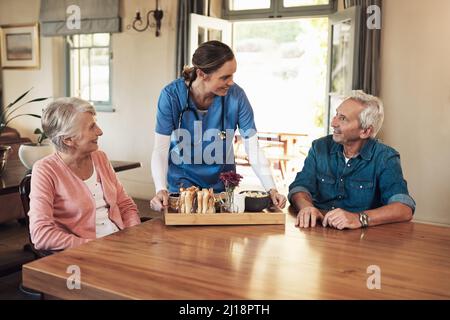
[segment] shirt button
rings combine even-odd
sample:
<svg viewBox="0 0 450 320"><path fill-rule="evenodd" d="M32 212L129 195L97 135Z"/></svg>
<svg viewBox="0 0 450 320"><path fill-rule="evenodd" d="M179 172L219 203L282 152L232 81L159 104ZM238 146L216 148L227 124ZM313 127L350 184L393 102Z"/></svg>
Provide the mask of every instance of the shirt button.
<svg viewBox="0 0 450 320"><path fill-rule="evenodd" d="M352 165L348 164L346 165L349 167Z"/></svg>
<svg viewBox="0 0 450 320"><path fill-rule="evenodd" d="M324 179L321 179L322 182L324 182Z"/></svg>
<svg viewBox="0 0 450 320"><path fill-rule="evenodd" d="M343 179L340 179L341 182L343 182Z"/></svg>
<svg viewBox="0 0 450 320"><path fill-rule="evenodd" d="M342 196L338 196L338 199L342 199Z"/></svg>
<svg viewBox="0 0 450 320"><path fill-rule="evenodd" d="M360 185L360 189L364 188L362 187L364 186Z"/></svg>
<svg viewBox="0 0 450 320"><path fill-rule="evenodd" d="M334 210L335 208L333 205L332 209Z"/></svg>

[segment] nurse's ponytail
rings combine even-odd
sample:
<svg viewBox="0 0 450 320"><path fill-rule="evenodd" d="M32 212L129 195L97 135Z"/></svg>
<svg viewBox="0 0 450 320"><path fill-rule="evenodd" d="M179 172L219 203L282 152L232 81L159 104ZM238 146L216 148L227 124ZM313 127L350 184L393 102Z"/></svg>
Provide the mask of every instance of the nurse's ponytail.
<svg viewBox="0 0 450 320"><path fill-rule="evenodd" d="M186 65L183 68L182 72L182 76L186 82L193 82L196 78L197 76L195 67L190 67Z"/></svg>
<svg viewBox="0 0 450 320"><path fill-rule="evenodd" d="M197 75L196 69L199 69L208 74L215 72L219 69L227 62L234 59L234 54L230 47L223 43L222 42L213 40L203 43L198 47L193 55L192 60L193 67L186 66L183 68L182 75L186 82L192 82L196 79Z"/></svg>

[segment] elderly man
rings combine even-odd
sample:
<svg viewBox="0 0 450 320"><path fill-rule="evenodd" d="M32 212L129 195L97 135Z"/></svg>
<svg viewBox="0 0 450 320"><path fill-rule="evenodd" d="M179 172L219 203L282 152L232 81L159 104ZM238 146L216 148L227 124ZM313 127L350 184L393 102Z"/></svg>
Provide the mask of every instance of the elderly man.
<svg viewBox="0 0 450 320"><path fill-rule="evenodd" d="M353 229L389 223L407 221L411 220L415 207L415 202L409 195L406 182L403 178L399 153L392 148L381 143L374 139L382 125L384 115L382 102L377 98L360 91L355 91L337 108L335 116L332 121L333 134L314 141L304 164L302 171L298 173L294 181L290 186L288 199L299 211L297 216L296 225L301 228L315 227L317 222L321 220L323 226L330 226L340 230L347 228Z"/></svg>

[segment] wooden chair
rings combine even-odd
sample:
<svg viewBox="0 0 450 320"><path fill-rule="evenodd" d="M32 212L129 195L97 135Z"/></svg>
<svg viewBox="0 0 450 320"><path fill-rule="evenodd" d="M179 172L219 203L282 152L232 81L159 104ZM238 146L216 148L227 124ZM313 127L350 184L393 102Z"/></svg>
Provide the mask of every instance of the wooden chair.
<svg viewBox="0 0 450 320"><path fill-rule="evenodd" d="M22 180L19 186L19 192L22 203L22 206L25 213L24 224L26 225L28 232L28 243L24 245L23 250L29 252L33 253L35 259L39 259L50 255L54 253L60 251L40 250L36 249L33 244L31 240L31 236L29 226L29 218L28 214L30 207L30 199L29 197L31 189L31 172L28 172ZM42 293L23 287L20 283L19 289L25 294L34 298L39 299L43 299ZM150 217L140 217L142 223L151 219Z"/></svg>
<svg viewBox="0 0 450 320"><path fill-rule="evenodd" d="M19 193L21 198L23 209L25 213L24 221L27 228L28 234L28 243L24 245L23 250L30 252L34 255L35 259L37 259L53 254L53 251L41 250L37 250L34 246L31 240L31 236L29 228L29 216L28 218L29 206L30 201L29 197L31 186L31 173L27 173L20 183L19 188ZM21 283L19 286L20 291L28 296L32 297L36 299L43 299L43 294L25 287Z"/></svg>
<svg viewBox="0 0 450 320"><path fill-rule="evenodd" d="M24 251L32 252L37 260L38 259L50 255L54 253L54 251L46 250L37 250L34 246L31 240L31 236L29 228L29 215L28 217L30 198L29 198L31 187L31 173L27 173L22 180L19 186L19 192L22 202L23 209L25 213L25 224L27 228L28 232L29 239L29 243L24 245Z"/></svg>

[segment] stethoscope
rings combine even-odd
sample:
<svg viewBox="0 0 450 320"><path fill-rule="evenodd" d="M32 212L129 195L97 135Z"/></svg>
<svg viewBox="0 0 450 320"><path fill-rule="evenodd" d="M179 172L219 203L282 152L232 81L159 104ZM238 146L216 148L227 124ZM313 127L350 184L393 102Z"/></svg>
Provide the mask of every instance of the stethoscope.
<svg viewBox="0 0 450 320"><path fill-rule="evenodd" d="M200 119L198 114L196 110L190 106L189 101L189 95L192 84L191 80L187 89L187 96L185 106L181 112L179 116L178 123L178 129L182 128L181 127L182 120L184 113L188 111L192 111L194 114L197 121L201 120ZM226 138L225 123L224 102L224 96L222 96L221 99L221 130L218 134L221 140L225 140Z"/></svg>

